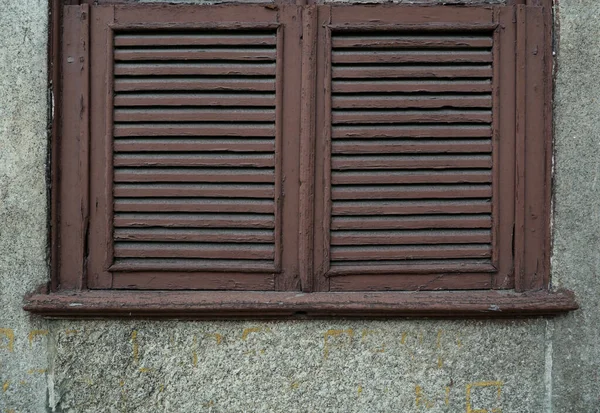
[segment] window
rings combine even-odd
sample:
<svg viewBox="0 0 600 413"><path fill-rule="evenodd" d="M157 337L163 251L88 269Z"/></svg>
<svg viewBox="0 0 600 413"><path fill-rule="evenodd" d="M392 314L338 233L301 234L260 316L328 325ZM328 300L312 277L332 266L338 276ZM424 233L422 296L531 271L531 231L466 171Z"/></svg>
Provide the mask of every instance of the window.
<svg viewBox="0 0 600 413"><path fill-rule="evenodd" d="M509 315L550 314L577 308L570 292L549 292L549 196L551 69L549 10L536 6L430 6L160 5L102 3L98 5L64 5L56 24L54 48L57 107L53 165L53 280L50 293L31 296L25 308L48 315L162 315L200 317L251 315Z"/></svg>

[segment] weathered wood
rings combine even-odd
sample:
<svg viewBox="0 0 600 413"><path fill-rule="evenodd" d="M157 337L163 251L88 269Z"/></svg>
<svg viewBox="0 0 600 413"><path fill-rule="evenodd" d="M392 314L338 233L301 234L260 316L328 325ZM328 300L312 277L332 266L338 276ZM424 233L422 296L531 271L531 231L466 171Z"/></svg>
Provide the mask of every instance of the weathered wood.
<svg viewBox="0 0 600 413"><path fill-rule="evenodd" d="M296 292L225 292L221 291L201 292L158 292L98 291L61 294L40 294L27 297L24 310L49 317L140 317L195 318L292 317L299 314L303 317L343 316L350 317L389 317L422 316L451 318L468 317L526 317L544 315L554 315L579 308L572 293L566 291L521 293L488 291L450 292L361 292L300 294Z"/></svg>

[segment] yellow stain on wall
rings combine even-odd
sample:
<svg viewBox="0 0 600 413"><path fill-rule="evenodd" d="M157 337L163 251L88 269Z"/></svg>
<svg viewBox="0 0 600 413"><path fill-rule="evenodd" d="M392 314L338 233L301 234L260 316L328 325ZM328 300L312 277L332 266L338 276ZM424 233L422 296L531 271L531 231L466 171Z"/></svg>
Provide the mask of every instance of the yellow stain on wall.
<svg viewBox="0 0 600 413"><path fill-rule="evenodd" d="M363 391L363 388L360 384L357 389L357 393L359 397Z"/></svg>
<svg viewBox="0 0 600 413"><path fill-rule="evenodd" d="M497 387L497 399L500 400L503 382L499 381L482 381L480 382L468 383L466 386L466 413L501 413L501 409L497 408L494 408L490 410L486 409L473 409L471 402L471 393L474 388Z"/></svg>
<svg viewBox="0 0 600 413"><path fill-rule="evenodd" d="M26 372L29 374L42 374L46 373L47 370L45 369L30 369Z"/></svg>
<svg viewBox="0 0 600 413"><path fill-rule="evenodd" d="M150 368L142 367L143 368L139 368L139 372L144 373L148 373L154 370Z"/></svg>
<svg viewBox="0 0 600 413"><path fill-rule="evenodd" d="M138 364L139 358L139 344L137 340L137 334L138 334L137 330L133 330L132 335L131 333L132 347L134 363Z"/></svg>
<svg viewBox="0 0 600 413"><path fill-rule="evenodd" d="M330 348L330 344L329 339L335 337L339 337L345 335L349 338L348 339L349 344L351 343L354 335L354 329L331 329L324 333L324 358L327 359L329 354Z"/></svg>
<svg viewBox="0 0 600 413"><path fill-rule="evenodd" d="M442 356L438 356L438 358L437 365L440 370L442 368L444 363L443 358Z"/></svg>
<svg viewBox="0 0 600 413"><path fill-rule="evenodd" d="M442 345L441 346L441 342L443 331L444 330L438 330L436 341L436 347L437 349L441 349Z"/></svg>
<svg viewBox="0 0 600 413"><path fill-rule="evenodd" d="M223 337L221 334L215 333L205 333L205 336L211 337L215 339L216 340L216 344L219 345L222 343Z"/></svg>
<svg viewBox="0 0 600 413"><path fill-rule="evenodd" d="M405 345L405 347L409 354L412 360L414 360L415 356L413 351L408 347L407 343L408 333L403 331L400 342L403 345Z"/></svg>
<svg viewBox="0 0 600 413"><path fill-rule="evenodd" d="M363 330L362 331L362 336L361 341L364 342L369 335L374 335L378 333L374 330L369 330L365 329Z"/></svg>
<svg viewBox="0 0 600 413"><path fill-rule="evenodd" d="M5 381L3 384L2 388L4 393L7 391L10 385L10 381Z"/></svg>
<svg viewBox="0 0 600 413"><path fill-rule="evenodd" d="M9 328L0 328L0 335L5 336L8 341L7 345L0 342L0 348L4 348L8 350L9 352L13 352L14 350L14 330Z"/></svg>
<svg viewBox="0 0 600 413"><path fill-rule="evenodd" d="M451 388L450 386L446 386L445 389L445 398L444 402L446 406L448 406L450 401L450 392Z"/></svg>
<svg viewBox="0 0 600 413"><path fill-rule="evenodd" d="M415 389L415 406L418 407L422 406L426 408L427 409L431 409L435 404L434 402L425 398L423 392L422 387L416 384Z"/></svg>
<svg viewBox="0 0 600 413"><path fill-rule="evenodd" d="M266 330L262 327L252 327L250 328L245 328L242 333L242 337L241 335L242 340L246 341L248 337L251 333L257 333L265 331Z"/></svg>
<svg viewBox="0 0 600 413"><path fill-rule="evenodd" d="M78 330L74 329L66 329L65 332L66 335L73 335L78 333Z"/></svg>
<svg viewBox="0 0 600 413"><path fill-rule="evenodd" d="M295 389L299 388L300 384L298 381L294 381L290 384L290 387L291 389Z"/></svg>
<svg viewBox="0 0 600 413"><path fill-rule="evenodd" d="M197 349L197 337L195 334L193 337L193 348L194 346L192 353L192 364L195 368L197 366L198 362L198 357L196 349Z"/></svg>
<svg viewBox="0 0 600 413"><path fill-rule="evenodd" d="M49 331L47 330L31 330L28 335L28 339L30 347L31 347L35 338L38 337L47 336Z"/></svg>

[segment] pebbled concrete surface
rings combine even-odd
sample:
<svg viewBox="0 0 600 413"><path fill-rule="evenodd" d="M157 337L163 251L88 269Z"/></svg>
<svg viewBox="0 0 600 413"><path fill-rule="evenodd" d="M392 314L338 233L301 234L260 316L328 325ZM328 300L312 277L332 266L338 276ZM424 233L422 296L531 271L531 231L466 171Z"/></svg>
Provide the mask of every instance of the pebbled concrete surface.
<svg viewBox="0 0 600 413"><path fill-rule="evenodd" d="M46 124L48 119L46 50L47 36L47 6L45 0L2 0L0 6L0 310L0 412L44 412L46 404L46 378L42 370L47 364L46 344L35 335L29 340L31 332L45 331L45 323L38 319L30 319L29 315L21 310L23 296L41 283L46 281L48 276L47 255L47 211L45 166L47 146Z"/></svg>
<svg viewBox="0 0 600 413"><path fill-rule="evenodd" d="M600 348L598 341L600 318L600 84L599 76L600 58L600 2L592 0L560 0L557 11L560 19L560 31L555 102L555 169L553 279L556 286L575 290L582 310L556 320L552 325L551 342L553 347L552 368L553 389L552 394L554 412L600 412Z"/></svg>
<svg viewBox="0 0 600 413"><path fill-rule="evenodd" d="M23 295L48 278L45 173L47 139L46 50L46 0L2 0L0 8L0 214L0 412L314 412L341 412L600 413L600 349L597 338L600 321L600 139L600 82L597 75L600 62L600 4L595 0L562 0L557 11L560 27L555 115L555 170L553 279L554 285L575 290L583 310L555 319L479 321L396 320L388 321L178 322L105 320L101 321L43 320L31 317L20 309Z"/></svg>

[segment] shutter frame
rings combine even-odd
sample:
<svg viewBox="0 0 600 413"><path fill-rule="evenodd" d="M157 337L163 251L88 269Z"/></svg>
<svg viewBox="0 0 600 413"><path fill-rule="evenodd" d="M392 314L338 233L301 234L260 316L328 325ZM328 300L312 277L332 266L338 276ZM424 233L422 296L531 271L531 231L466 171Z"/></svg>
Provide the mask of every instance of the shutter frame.
<svg viewBox="0 0 600 413"><path fill-rule="evenodd" d="M317 102L317 113L326 113L318 119L317 134L317 161L316 182L323 182L316 190L315 254L316 282L320 291L471 289L511 288L514 284L512 246L514 194L514 161L514 134L515 126L514 109L515 59L514 45L515 38L514 7L467 7L433 6L425 8L410 8L411 13L401 13L409 7L381 6L377 7L355 6L322 6L319 10L320 28L319 39L320 51L319 80L324 86ZM331 79L332 65L332 33L352 33L352 43L340 38L335 43L348 47L360 44L376 44L367 40L358 40L363 32L381 36L402 32L410 36L426 33L446 33L469 36L469 31L477 33L487 32L493 39L492 91L493 115L490 123L495 135L491 137L493 164L491 217L493 221L490 264L469 265L457 262L456 266L431 265L419 265L399 262L395 265L366 264L362 266L330 267L331 239L335 226L329 227L331 217L343 208L349 211L350 205L345 200L344 207L337 201L332 201L331 194L336 185L332 178L332 145L341 135L332 137ZM418 157L394 167L380 157L370 168L416 168ZM383 222L376 227L365 227L356 215L355 226L338 227L360 231L357 236L369 235L359 228L393 228ZM352 158L346 156L344 162L334 161L334 168L362 168L359 163L349 162ZM371 173L371 177L349 176L338 182L367 182L371 179L382 179ZM352 233L334 233L337 245L352 245L353 241L340 243ZM371 187L363 199L387 199L388 195L377 196L375 187ZM384 241L379 241L361 254L367 257L369 251L385 251L376 246ZM360 150L348 151L353 148L349 142L341 153L361 154ZM411 199L411 195L402 196L398 193L386 192L398 199ZM354 245L370 245L355 237ZM366 212L366 205L359 207L358 197L354 207ZM402 220L392 226L397 230L403 227ZM382 182L393 183L395 178L388 176ZM349 249L344 247L344 257L351 258ZM397 255L391 250L386 256L388 260ZM425 257L432 254L423 249L421 256ZM453 251L460 251L462 245L456 244ZM369 212L369 218L376 218L377 214ZM362 154L376 159L368 151ZM353 119L349 112L344 121ZM385 96L379 88L377 97ZM409 249L406 254L420 253ZM385 207L388 201L382 201L381 208ZM357 142L356 136L346 134ZM372 209L378 204L370 201ZM361 88L362 93L372 86ZM343 88L350 91L350 83ZM409 182L427 182L413 179ZM374 142L366 138L363 143ZM406 229L419 228L409 225ZM368 50L364 49L342 49L343 50ZM436 140L443 144L443 139ZM338 123L342 118L338 115Z"/></svg>
<svg viewBox="0 0 600 413"><path fill-rule="evenodd" d="M304 37L302 57L302 132L300 160L294 152L287 162L298 163L302 173L300 183L300 258L300 279L294 271L285 280L278 276L274 283L276 291L123 291L129 285L107 284L112 290L89 289L86 267L90 259L88 241L92 239L88 222L95 201L89 190L89 123L94 114L89 105L88 81L90 70L89 26L91 22L88 10L119 4L121 0L81 0L81 6L67 6L78 2L70 0L56 0L51 3L52 26L50 47L51 75L55 106L52 122L51 229L52 277L49 292L42 288L26 298L25 310L50 317L97 317L108 316L212 318L323 316L379 317L386 316L492 317L550 315L577 309L574 295L567 291L549 291L549 252L552 108L551 103L552 46L549 41L553 24L548 1L532 0L514 17L527 37L521 44L519 59L522 64L516 74L520 82L521 107L529 110L521 116L519 143L527 149L520 165L536 164L515 175L515 184L525 195L515 205L517 229L523 228L520 250L517 246L515 291L378 292L375 287L365 287L362 292L330 292L330 277L313 277L313 266L317 271L319 264L310 260L320 239L319 224L313 225L313 209L304 210L313 195L318 203L323 194L318 189L321 178L310 173L313 164L320 169L315 135L320 132L323 103L311 97L324 85L316 80L323 75L313 69L316 57L323 52L322 44L317 44L316 27L330 24L331 6L298 6L291 14L304 13ZM365 6L347 5L344 12L351 20L370 10L388 6ZM405 14L430 12L433 8L420 6L395 6ZM161 16L165 10L189 6L154 4L155 16ZM191 281L184 278L171 280L174 289L188 289ZM404 278L401 282L406 285L414 283L409 289L420 289L421 278L411 280ZM207 276L208 282L218 283L222 273L212 273ZM530 196L525 186L538 188L537 198ZM145 274L139 271L137 283L144 283ZM529 4L544 3L544 7L533 10ZM323 291L304 295L294 292L301 287L304 292ZM290 58L299 65L301 52ZM148 288L165 289L160 281ZM499 280L493 288L503 288L503 281ZM270 11L283 5L263 7ZM288 48L286 60L295 53ZM462 13L471 7L454 8ZM295 238L297 233L288 232L288 237ZM188 20L189 27L198 24ZM543 33L535 32L543 25ZM129 24L136 26L134 17ZM296 208L291 216L299 215ZM232 6L207 6L218 8Z"/></svg>
<svg viewBox="0 0 600 413"><path fill-rule="evenodd" d="M91 225L90 250L95 253L90 254L88 288L169 289L288 290L298 289L296 238L289 235L297 226L294 209L297 205L294 184L297 180L297 168L293 168L290 153L297 152L298 136L292 132L298 129L299 116L294 112L294 100L299 99L299 93L292 88L283 88L283 73L291 79L299 78L299 65L293 66L294 56L298 56L299 36L295 36L300 26L292 19L297 13L295 6L274 10L258 6L208 6L118 5L93 7L92 37L95 47L95 57L100 60L104 57L109 63L105 73L96 73L92 78L94 82L92 92L94 103L105 110L95 110L94 115L98 118L94 124L98 125L102 116L105 120L105 130L92 128L92 195L104 194L91 215ZM274 180L268 179L275 189L271 199L275 206L271 224L274 237L272 253L268 253L263 243L256 238L248 238L248 242L260 242L247 247L238 243L240 239L226 238L216 233L205 239L198 231L195 239L206 244L194 244L169 241L172 230L162 230L163 234L158 234L163 243L147 243L153 240L147 233L131 234L137 226L185 227L190 218L195 220L191 226L237 228L237 221L225 222L228 218L219 211L211 212L213 216L205 215L181 216L188 221L182 221L174 215L181 222L171 221L168 215L156 215L161 221L140 221L139 215L144 220L149 219L146 213L114 212L110 206L114 205L115 211L123 211L125 201L132 205L125 196L131 193L126 190L129 181L142 178L136 166L147 165L153 152L148 152L139 159L126 154L118 155L124 146L109 134L114 123L116 136L135 137L142 134L155 133L159 136L184 136L175 123L162 130L157 130L154 123L140 129L118 125L136 125L117 123L124 121L148 121L142 110L133 115L124 105L135 105L146 104L146 100L124 98L128 95L115 96L114 110L111 97L115 77L112 72L112 62L125 59L136 59L138 54L142 60L155 55L152 48L139 49L114 49L113 42L118 33L143 33L148 30L169 33L193 33L206 31L220 37L220 33L241 33L264 30L272 32L277 42L275 61L276 72L273 79L275 83L273 132ZM224 189L231 182L238 186L263 182L261 175L223 175L225 181L218 175L203 175L207 170L198 169L187 175L174 175L171 170L165 169L163 175L166 182L158 193L150 189L133 196L164 196L176 189L169 189L168 182L181 179L208 183L203 185L221 185ZM206 168L212 164L221 167L227 165L210 151L199 153L207 159L194 158L193 152L184 159L161 156L160 163L175 161L184 168L207 161ZM196 101L174 100L188 95L174 94L170 101L158 100L158 105L194 105ZM233 173L239 165L235 159L245 156L239 151L242 146L238 145L228 156L233 157L227 164ZM259 222L247 214L248 221L238 228L260 228ZM235 261L237 255L242 259L273 259L271 269L260 261ZM119 44L143 41L146 48L147 41L138 36L132 40L119 40ZM163 121L168 119L169 113L162 109L157 113ZM235 137L233 129L222 134L224 138ZM225 119L226 112L215 112L214 116ZM203 190L210 197L220 196L221 191L212 191L212 195ZM213 244L208 242L219 239L230 244ZM244 52L242 59L252 59L251 52ZM193 118L203 121L199 114L194 114L183 121ZM195 189L195 199L202 201L202 195ZM132 261L128 258L115 260L118 256L127 257L141 257ZM244 104L244 100L231 100L234 105ZM285 215L286 232L282 230L282 219ZM197 129L192 135L201 136L203 130ZM249 165L264 166L256 161L250 161ZM154 177L161 170L149 169ZM113 222L122 228L132 228L125 231L113 226ZM130 242L132 236L137 237L141 242ZM288 195L284 201L281 192L285 190ZM144 206L138 202L133 204L138 209ZM204 218L216 219L212 225ZM189 260L193 257L198 257L204 261ZM116 155L114 168L110 161ZM207 126L206 133L215 135ZM177 41L177 38L169 37L169 42ZM102 88L109 87L104 96ZM245 217L231 215L237 220ZM163 41L154 39L148 38L150 42ZM113 49L118 53L113 60ZM148 260L148 254L157 258ZM93 145L106 145L101 149ZM264 105L261 100L255 102L259 105ZM112 175L116 186L112 187ZM246 129L245 135L253 129ZM287 36L283 36L284 26ZM222 99L220 94L214 99ZM113 110L117 117L113 120ZM98 53L104 47L105 52ZM261 169L252 169L258 173ZM119 238L113 240L113 234ZM197 184L189 182L188 186ZM176 265L173 260L181 263ZM255 53L259 58L261 53Z"/></svg>

